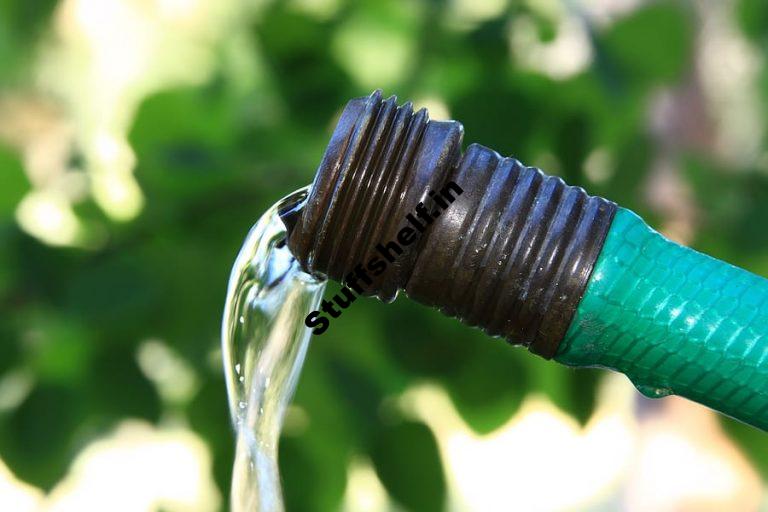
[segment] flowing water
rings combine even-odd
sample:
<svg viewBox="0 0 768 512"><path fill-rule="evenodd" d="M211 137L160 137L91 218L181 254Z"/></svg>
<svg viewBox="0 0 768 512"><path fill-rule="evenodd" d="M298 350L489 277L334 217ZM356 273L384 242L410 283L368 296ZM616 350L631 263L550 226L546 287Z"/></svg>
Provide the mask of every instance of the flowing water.
<svg viewBox="0 0 768 512"><path fill-rule="evenodd" d="M236 434L236 449L231 492L231 510L235 512L282 511L283 505L277 462L277 445L285 412L294 391L306 352L311 331L304 326L304 316L318 307L326 284L301 271L284 242L285 228L278 216L278 210L291 205L298 207L306 199L308 187L285 198L269 209L250 231L238 255L230 276L222 326L222 348L231 417Z"/></svg>

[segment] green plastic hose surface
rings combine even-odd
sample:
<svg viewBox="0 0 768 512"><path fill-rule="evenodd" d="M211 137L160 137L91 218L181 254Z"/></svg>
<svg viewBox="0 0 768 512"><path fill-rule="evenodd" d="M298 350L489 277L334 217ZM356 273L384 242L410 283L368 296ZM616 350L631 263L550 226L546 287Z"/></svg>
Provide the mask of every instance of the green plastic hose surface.
<svg viewBox="0 0 768 512"><path fill-rule="evenodd" d="M619 208L582 300L554 359L567 365L607 367L624 373L644 395L654 397L675 394L689 398L763 430L768 430L768 280L670 241L646 225L642 219L629 210Z"/></svg>

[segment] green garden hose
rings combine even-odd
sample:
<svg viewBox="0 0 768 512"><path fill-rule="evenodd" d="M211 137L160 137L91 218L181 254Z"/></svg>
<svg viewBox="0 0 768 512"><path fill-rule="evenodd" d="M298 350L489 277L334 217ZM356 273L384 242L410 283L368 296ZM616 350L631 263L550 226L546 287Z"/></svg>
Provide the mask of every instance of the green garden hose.
<svg viewBox="0 0 768 512"><path fill-rule="evenodd" d="M346 283L341 292L307 317L306 325L319 335L352 303L356 293L392 300L401 289L414 299L544 357L572 366L610 368L626 374L646 397L679 394L768 431L768 280L671 242L647 226L637 215L603 198L590 196L583 190L475 143L462 152L463 127L457 121L430 121L425 110L414 112L410 104L397 107L395 97L384 100L378 92L349 102L341 116L316 175L306 205L281 214L288 230L288 245L305 271Z"/></svg>
<svg viewBox="0 0 768 512"><path fill-rule="evenodd" d="M555 358L558 362L574 366L596 366L610 368L625 374L644 395L654 397L676 394L693 400L764 430L768 428L768 280L670 241L652 229L633 212L619 207L582 299Z"/></svg>

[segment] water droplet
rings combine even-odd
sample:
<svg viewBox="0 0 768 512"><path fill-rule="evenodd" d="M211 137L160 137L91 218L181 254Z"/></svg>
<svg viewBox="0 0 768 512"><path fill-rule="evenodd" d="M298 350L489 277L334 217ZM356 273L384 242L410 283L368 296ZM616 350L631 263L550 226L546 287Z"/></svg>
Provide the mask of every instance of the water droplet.
<svg viewBox="0 0 768 512"><path fill-rule="evenodd" d="M636 384L635 388L636 387L641 394L648 398L654 399L668 396L672 394L672 390L668 388L639 384Z"/></svg>

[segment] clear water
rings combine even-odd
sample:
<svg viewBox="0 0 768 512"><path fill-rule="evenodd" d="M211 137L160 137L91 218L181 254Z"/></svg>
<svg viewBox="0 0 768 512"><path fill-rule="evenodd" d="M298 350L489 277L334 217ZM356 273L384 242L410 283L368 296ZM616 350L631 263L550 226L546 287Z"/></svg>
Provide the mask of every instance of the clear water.
<svg viewBox="0 0 768 512"><path fill-rule="evenodd" d="M222 348L231 417L236 434L236 448L231 491L231 510L235 512L283 511L283 505L277 461L277 447L283 419L296 385L306 352L311 331L304 326L304 316L318 307L326 284L301 271L284 243L285 229L276 212L287 205L300 204L306 199L308 187L288 196L270 208L252 228L239 252L230 276L222 326Z"/></svg>

